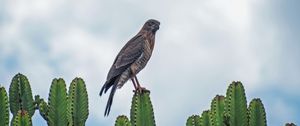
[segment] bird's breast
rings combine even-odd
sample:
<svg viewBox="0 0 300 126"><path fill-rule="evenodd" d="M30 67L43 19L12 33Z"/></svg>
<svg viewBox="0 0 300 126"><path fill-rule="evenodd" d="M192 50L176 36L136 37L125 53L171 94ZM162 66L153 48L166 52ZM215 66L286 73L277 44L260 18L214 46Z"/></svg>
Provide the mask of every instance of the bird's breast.
<svg viewBox="0 0 300 126"><path fill-rule="evenodd" d="M141 55L131 66L132 73L135 75L139 73L147 64L151 57L152 53L151 43L147 40L146 39L143 49L143 53Z"/></svg>

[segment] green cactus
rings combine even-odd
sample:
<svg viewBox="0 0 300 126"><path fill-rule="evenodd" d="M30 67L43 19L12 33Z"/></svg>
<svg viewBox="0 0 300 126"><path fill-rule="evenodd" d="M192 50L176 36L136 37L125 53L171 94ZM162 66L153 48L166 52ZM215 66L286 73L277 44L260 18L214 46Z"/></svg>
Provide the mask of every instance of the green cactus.
<svg viewBox="0 0 300 126"><path fill-rule="evenodd" d="M225 101L225 97L221 95L216 95L214 99L212 100L211 105L211 110L210 114L211 124L213 126L224 126L224 111Z"/></svg>
<svg viewBox="0 0 300 126"><path fill-rule="evenodd" d="M201 126L200 123L200 119L201 119L199 115L193 115L191 116L187 119L186 126Z"/></svg>
<svg viewBox="0 0 300 126"><path fill-rule="evenodd" d="M17 114L16 115L15 117L14 115L12 122L11 121L12 126L32 126L32 123L31 118L29 114L30 113L26 113L28 112L24 110L19 110Z"/></svg>
<svg viewBox="0 0 300 126"><path fill-rule="evenodd" d="M53 79L51 86L48 100L48 104L42 99L36 98L38 102L38 106L40 113L40 114L47 122L49 126L64 126L68 125L73 126L84 126L89 114L88 109L88 97L85 84L83 80L80 78L75 78L70 85L69 90L69 94L67 94L67 92L66 85L64 80L60 78L61 79Z"/></svg>
<svg viewBox="0 0 300 126"><path fill-rule="evenodd" d="M13 115L16 116L19 110L23 110L27 111L30 118L32 117L35 111L35 106L34 102L30 85L28 79L23 75L19 73L13 77L9 90L9 97L10 109Z"/></svg>
<svg viewBox="0 0 300 126"><path fill-rule="evenodd" d="M72 118L71 121L74 126L84 126L86 120L87 120L89 112L88 109L88 96L87 92L86 87L83 80L80 78L75 78L72 82L69 88L69 92L70 110L72 114Z"/></svg>
<svg viewBox="0 0 300 126"><path fill-rule="evenodd" d="M257 99L253 99L250 103L248 110L249 118L249 126L265 126L267 125L266 120L266 115L264 107L260 99L256 98Z"/></svg>
<svg viewBox="0 0 300 126"><path fill-rule="evenodd" d="M140 92L136 91L132 99L131 111L130 116L131 124L134 126L155 126L155 122L153 108L150 98L150 91L145 90L145 91Z"/></svg>
<svg viewBox="0 0 300 126"><path fill-rule="evenodd" d="M119 115L121 116L118 116L115 122L115 126L131 126L131 124L128 118L126 117L128 116L123 115Z"/></svg>
<svg viewBox="0 0 300 126"><path fill-rule="evenodd" d="M8 98L7 93L4 87L0 87L0 126L8 126L9 124L9 109Z"/></svg>
<svg viewBox="0 0 300 126"><path fill-rule="evenodd" d="M200 118L200 125L203 126L210 126L211 124L209 114L210 116L210 111L208 110L205 111L204 110Z"/></svg>
<svg viewBox="0 0 300 126"><path fill-rule="evenodd" d="M229 116L229 125L232 126L247 126L248 121L247 116L247 103L244 88L241 82L237 81L239 82L232 82L229 87L226 94L225 103L225 111Z"/></svg>
<svg viewBox="0 0 300 126"><path fill-rule="evenodd" d="M40 113L42 113L42 116L46 116L47 119L46 119L49 126L66 126L69 124L68 121L69 116L68 107L68 98L65 81L64 80L60 78L61 79L54 79L52 82L49 95L48 102L49 102L47 106L42 102L43 103L39 106L43 109L41 110L40 108Z"/></svg>
<svg viewBox="0 0 300 126"><path fill-rule="evenodd" d="M38 109L39 108L40 115L47 121L48 121L48 117L49 107L47 103L43 100L39 103Z"/></svg>

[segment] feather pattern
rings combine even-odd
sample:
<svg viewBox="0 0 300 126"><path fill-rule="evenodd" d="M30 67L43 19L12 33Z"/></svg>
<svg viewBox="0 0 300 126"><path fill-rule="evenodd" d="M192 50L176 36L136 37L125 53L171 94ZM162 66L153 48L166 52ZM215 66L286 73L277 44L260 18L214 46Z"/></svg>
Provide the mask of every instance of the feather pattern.
<svg viewBox="0 0 300 126"><path fill-rule="evenodd" d="M106 116L109 115L110 110L113 100L114 95L117 89L122 87L129 79L135 76L145 67L151 56L153 49L155 41L155 34L156 32L159 28L159 22L155 20L151 19L144 24L144 25L137 35L128 41L118 54L114 61L112 66L111 67L107 76L106 81L101 90L99 94L100 96L104 93L105 93L112 87L108 100L105 111L104 115Z"/></svg>

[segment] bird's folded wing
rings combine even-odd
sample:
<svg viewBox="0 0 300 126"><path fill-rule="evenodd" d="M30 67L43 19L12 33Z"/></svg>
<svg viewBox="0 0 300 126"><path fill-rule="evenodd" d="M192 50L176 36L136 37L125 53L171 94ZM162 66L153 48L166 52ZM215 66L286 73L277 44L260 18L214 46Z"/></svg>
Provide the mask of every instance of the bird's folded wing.
<svg viewBox="0 0 300 126"><path fill-rule="evenodd" d="M142 55L143 51L143 46L145 39L142 35L137 35L127 42L127 43L121 50L117 56L108 74L107 79L108 81L113 78L121 74L134 62Z"/></svg>
<svg viewBox="0 0 300 126"><path fill-rule="evenodd" d="M120 52L114 64L115 67L118 68L131 64L137 60L142 54L143 53L143 49L145 42L145 38L142 36L137 36L137 38L130 40Z"/></svg>

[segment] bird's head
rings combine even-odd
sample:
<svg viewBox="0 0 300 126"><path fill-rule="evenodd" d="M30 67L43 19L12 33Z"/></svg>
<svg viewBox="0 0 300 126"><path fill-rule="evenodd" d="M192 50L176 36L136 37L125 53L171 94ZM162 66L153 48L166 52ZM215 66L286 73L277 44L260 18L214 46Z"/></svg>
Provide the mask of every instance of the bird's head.
<svg viewBox="0 0 300 126"><path fill-rule="evenodd" d="M150 31L154 33L159 29L160 22L154 19L150 19L144 24L143 29L149 31Z"/></svg>

